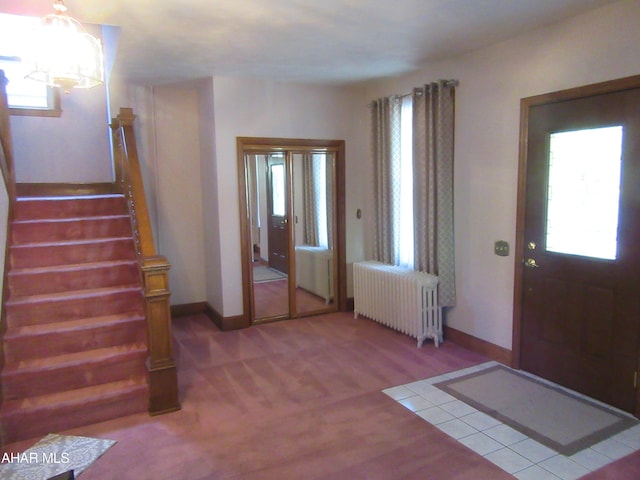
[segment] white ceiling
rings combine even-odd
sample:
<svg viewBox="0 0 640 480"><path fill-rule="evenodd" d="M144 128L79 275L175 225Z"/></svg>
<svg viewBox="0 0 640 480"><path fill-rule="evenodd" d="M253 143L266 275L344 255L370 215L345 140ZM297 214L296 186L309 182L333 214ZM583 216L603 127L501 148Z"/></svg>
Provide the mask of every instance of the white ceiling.
<svg viewBox="0 0 640 480"><path fill-rule="evenodd" d="M266 77L281 80L323 83L349 83L402 74L418 69L427 62L457 55L492 44L525 31L556 22L615 0L127 0L65 0L70 15L83 22L119 26L121 30L116 69L119 74L141 83L159 83L217 75ZM0 12L42 16L51 12L52 0L0 0Z"/></svg>

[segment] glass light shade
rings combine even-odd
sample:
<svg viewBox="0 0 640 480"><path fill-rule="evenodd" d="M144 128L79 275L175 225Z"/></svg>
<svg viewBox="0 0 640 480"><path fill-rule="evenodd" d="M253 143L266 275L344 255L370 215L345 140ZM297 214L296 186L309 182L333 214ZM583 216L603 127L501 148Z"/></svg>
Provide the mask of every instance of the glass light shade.
<svg viewBox="0 0 640 480"><path fill-rule="evenodd" d="M34 34L30 48L30 56L33 70L26 77L55 86L60 87L67 92L72 88L89 88L104 82L104 65L102 47L100 41L87 33L79 22L63 13L63 9L55 8L59 12L42 18L41 24Z"/></svg>

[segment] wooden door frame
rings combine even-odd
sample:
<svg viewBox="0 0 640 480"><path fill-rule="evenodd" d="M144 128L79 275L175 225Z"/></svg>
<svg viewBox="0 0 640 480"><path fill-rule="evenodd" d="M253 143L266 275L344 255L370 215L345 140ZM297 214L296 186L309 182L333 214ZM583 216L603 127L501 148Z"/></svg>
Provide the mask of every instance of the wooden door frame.
<svg viewBox="0 0 640 480"><path fill-rule="evenodd" d="M640 88L640 75L632 76L530 97L521 99L520 114L519 157L517 197L517 207L514 279L513 320L511 366L517 369L521 368L522 304L525 243L524 229L525 225L525 215L527 168L527 161L530 109L537 106L543 105L632 89ZM635 416L640 416L640 388L637 389ZM638 367L640 372L640 352L638 352Z"/></svg>
<svg viewBox="0 0 640 480"><path fill-rule="evenodd" d="M243 311L241 328L251 326L255 317L253 298L253 289L251 285L252 273L252 261L250 254L251 247L247 181L245 170L245 153L279 149L284 151L293 150L321 148L328 148L335 152L335 217L334 221L335 235L335 252L337 268L336 300L338 311L348 311L347 292L346 243L345 175L345 140L297 139L283 138L245 137L236 137L237 154L241 249L243 292ZM292 255L293 246L290 246L290 255Z"/></svg>

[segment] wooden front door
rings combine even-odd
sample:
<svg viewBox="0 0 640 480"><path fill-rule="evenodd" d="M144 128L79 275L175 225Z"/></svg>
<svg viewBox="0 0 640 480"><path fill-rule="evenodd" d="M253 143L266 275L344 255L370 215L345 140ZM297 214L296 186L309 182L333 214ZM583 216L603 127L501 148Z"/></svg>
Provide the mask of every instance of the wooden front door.
<svg viewBox="0 0 640 480"><path fill-rule="evenodd" d="M584 96L576 90L576 98L551 101L529 107L526 152L526 193L524 202L523 253L520 341L520 365L523 369L627 411L637 412L637 377L640 346L640 86Z"/></svg>
<svg viewBox="0 0 640 480"><path fill-rule="evenodd" d="M269 262L269 266L283 273L288 274L288 263L289 241L287 209L287 201L288 197L287 188L287 171L284 156L270 156L268 160L268 216L269 222L268 226Z"/></svg>

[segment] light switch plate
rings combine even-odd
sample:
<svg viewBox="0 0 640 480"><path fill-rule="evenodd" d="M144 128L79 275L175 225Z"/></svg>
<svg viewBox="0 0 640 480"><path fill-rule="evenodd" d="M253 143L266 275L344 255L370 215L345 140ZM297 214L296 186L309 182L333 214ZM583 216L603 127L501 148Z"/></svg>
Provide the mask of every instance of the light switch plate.
<svg viewBox="0 0 640 480"><path fill-rule="evenodd" d="M509 245L507 241L504 241L500 240L495 242L494 247L494 253L499 256L508 256L509 254Z"/></svg>

